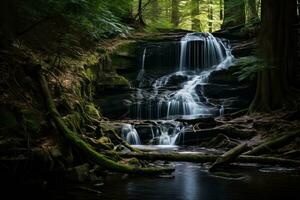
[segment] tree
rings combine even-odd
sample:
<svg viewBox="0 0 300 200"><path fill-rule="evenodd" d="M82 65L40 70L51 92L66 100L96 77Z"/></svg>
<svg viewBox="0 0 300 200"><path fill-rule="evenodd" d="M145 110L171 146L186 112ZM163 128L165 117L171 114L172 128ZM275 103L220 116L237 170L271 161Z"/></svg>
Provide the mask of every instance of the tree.
<svg viewBox="0 0 300 200"><path fill-rule="evenodd" d="M151 3L151 9L152 17L151 21L154 22L157 20L160 13L160 8L158 2L158 0L152 0Z"/></svg>
<svg viewBox="0 0 300 200"><path fill-rule="evenodd" d="M208 22L209 32L212 32L213 28L213 21L212 23L213 19L213 13L212 0L209 0L208 9Z"/></svg>
<svg viewBox="0 0 300 200"><path fill-rule="evenodd" d="M171 22L176 28L179 24L179 1L181 0L172 0L172 4L171 17Z"/></svg>
<svg viewBox="0 0 300 200"><path fill-rule="evenodd" d="M199 16L200 12L199 7L200 0L191 0L191 14L192 24L191 29L197 31L201 30L200 29L200 21Z"/></svg>
<svg viewBox="0 0 300 200"><path fill-rule="evenodd" d="M256 6L256 0L247 0L247 4L248 10L247 8L248 12L248 19L251 20L256 19L258 18L258 14Z"/></svg>
<svg viewBox="0 0 300 200"><path fill-rule="evenodd" d="M246 17L245 14L245 4L243 0L224 0L224 19L222 27L224 28L229 27L245 24Z"/></svg>
<svg viewBox="0 0 300 200"><path fill-rule="evenodd" d="M258 73L256 95L250 107L250 111L261 111L263 112L282 108L289 104L290 100L292 81L295 80L296 50L297 38L296 39L295 25L297 21L297 12L296 1L277 0L275 4L273 0L262 0L262 23L260 37L260 43L261 55L265 62L265 66Z"/></svg>
<svg viewBox="0 0 300 200"><path fill-rule="evenodd" d="M142 0L139 0L138 5L138 18L141 25L145 26L146 24L143 19L143 6L142 8L143 3Z"/></svg>

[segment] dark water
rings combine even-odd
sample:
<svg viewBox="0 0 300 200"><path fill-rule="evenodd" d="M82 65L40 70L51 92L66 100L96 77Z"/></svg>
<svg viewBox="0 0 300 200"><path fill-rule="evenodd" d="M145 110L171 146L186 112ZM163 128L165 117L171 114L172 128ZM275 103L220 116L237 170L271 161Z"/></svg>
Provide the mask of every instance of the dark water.
<svg viewBox="0 0 300 200"><path fill-rule="evenodd" d="M102 193L90 192L70 187L59 192L55 191L50 192L48 197L52 196L52 199L72 199L76 200L91 199L124 199L149 200L153 199L174 200L263 200L272 200L276 199L281 200L296 199L300 199L299 193L300 191L300 174L295 171L282 171L286 169L274 168L281 171L281 172L276 172L271 169L264 168L260 170L255 169L243 171L244 177L240 179L227 179L211 175L199 165L184 163L178 163L176 166L175 178L134 177L123 175L109 175L104 180L104 185L95 188Z"/></svg>

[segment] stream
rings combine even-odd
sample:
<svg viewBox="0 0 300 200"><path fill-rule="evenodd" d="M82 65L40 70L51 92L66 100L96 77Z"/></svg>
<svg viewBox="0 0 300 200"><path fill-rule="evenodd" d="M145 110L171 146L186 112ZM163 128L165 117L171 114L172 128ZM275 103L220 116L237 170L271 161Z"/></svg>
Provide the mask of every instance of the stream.
<svg viewBox="0 0 300 200"><path fill-rule="evenodd" d="M147 44L143 46L140 57L141 62L139 71L135 77L135 86L122 102L126 104L128 111L126 118L127 122L121 126L122 137L130 144L137 148L148 151L175 151L188 149L190 144L186 143L185 134L191 128L175 119L189 119L217 117L236 110L230 102L233 98L240 100L237 93L233 92L235 96L226 99L221 93L227 89L235 86L211 83L211 74L219 71L226 70L235 63L229 41L217 38L208 33L189 33L178 42L170 44L163 43L157 44ZM262 199L266 200L283 199L296 199L299 194L299 187L300 176L299 171L287 168L253 165L246 165L228 169L228 171L239 172L244 176L237 178L225 178L208 173L206 166L189 163L171 163L177 167L173 177L139 177L116 174L112 174L104 178L103 185L97 187L98 195L93 195L89 192L77 194L72 187L64 193L62 198L55 194L60 199L65 199L66 196L75 199L179 199L194 200L198 199L213 200L251 200ZM213 90L218 87L217 93L222 98L212 98L206 95L210 86Z"/></svg>
<svg viewBox="0 0 300 200"><path fill-rule="evenodd" d="M84 186L94 188L98 193L79 189L78 185L69 185L65 188L61 188L58 190L49 191L48 195L49 199L71 199L75 200L96 199L118 200L127 199L137 200L141 199L148 200L154 199L175 200L265 200L272 200L295 199L299 196L299 184L300 176L299 172L293 171L289 171L292 169L274 168L260 166L258 170L251 168L244 168L239 167L239 173L243 174L243 178L231 179L227 179L210 174L202 165L187 163L175 163L176 167L176 171L173 178L138 177L115 174L112 174L104 178L103 183L93 186Z"/></svg>

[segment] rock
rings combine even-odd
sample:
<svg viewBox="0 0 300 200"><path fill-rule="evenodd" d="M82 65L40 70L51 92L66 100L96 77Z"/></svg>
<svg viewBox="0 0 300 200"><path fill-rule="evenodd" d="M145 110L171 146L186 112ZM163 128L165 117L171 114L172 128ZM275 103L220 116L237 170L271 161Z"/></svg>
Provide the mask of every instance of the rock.
<svg viewBox="0 0 300 200"><path fill-rule="evenodd" d="M227 69L218 70L211 72L210 76L209 77L209 83L222 84L239 85L240 83L237 76L236 76L233 74L239 70L236 66L232 66Z"/></svg>
<svg viewBox="0 0 300 200"><path fill-rule="evenodd" d="M89 164L85 163L86 164L81 165L68 169L65 176L66 176L66 178L73 181L82 182L90 180L90 171Z"/></svg>
<svg viewBox="0 0 300 200"><path fill-rule="evenodd" d="M187 76L175 74L176 75L171 76L168 81L167 84L167 86L180 86L180 85L188 80L188 77Z"/></svg>

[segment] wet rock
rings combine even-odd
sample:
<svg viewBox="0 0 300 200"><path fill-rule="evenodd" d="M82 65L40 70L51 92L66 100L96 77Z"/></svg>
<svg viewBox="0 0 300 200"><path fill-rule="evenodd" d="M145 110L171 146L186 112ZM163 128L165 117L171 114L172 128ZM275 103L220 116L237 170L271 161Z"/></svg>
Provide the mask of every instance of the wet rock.
<svg viewBox="0 0 300 200"><path fill-rule="evenodd" d="M178 86L187 81L188 79L188 77L183 75L179 75L177 74L172 76L171 76L168 81L167 84L167 86Z"/></svg>
<svg viewBox="0 0 300 200"><path fill-rule="evenodd" d="M237 76L233 74L239 70L236 66L233 66L227 69L218 70L211 72L210 76L209 77L209 83L222 84L239 85L240 83Z"/></svg>
<svg viewBox="0 0 300 200"><path fill-rule="evenodd" d="M85 164L74 167L67 170L66 174L66 178L73 181L82 182L90 180L90 171L89 164L85 163Z"/></svg>

